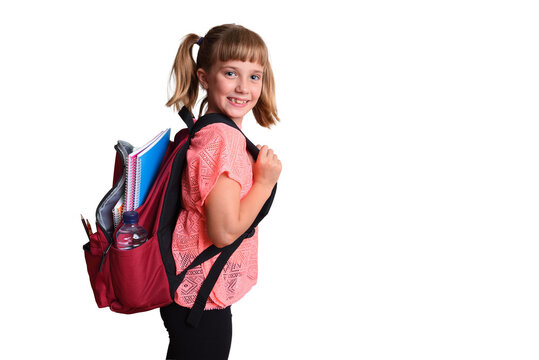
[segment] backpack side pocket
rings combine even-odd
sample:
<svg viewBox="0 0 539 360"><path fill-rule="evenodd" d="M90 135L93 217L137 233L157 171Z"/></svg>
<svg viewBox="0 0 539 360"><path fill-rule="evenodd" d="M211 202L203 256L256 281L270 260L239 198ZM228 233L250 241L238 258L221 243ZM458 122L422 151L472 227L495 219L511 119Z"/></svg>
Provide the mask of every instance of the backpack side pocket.
<svg viewBox="0 0 539 360"><path fill-rule="evenodd" d="M109 306L114 296L114 292L111 285L109 256L107 256L107 249L109 249L109 244L104 234L103 234L99 228L98 231L90 236L90 241L83 246L87 269L91 285L97 305L101 308Z"/></svg>
<svg viewBox="0 0 539 360"><path fill-rule="evenodd" d="M127 250L120 250L112 247L110 251L110 266L111 278L115 293L116 299L110 306L112 311L123 313L132 313L150 310L170 304L172 300L170 296L168 281L162 261L156 234L143 244L133 249Z"/></svg>

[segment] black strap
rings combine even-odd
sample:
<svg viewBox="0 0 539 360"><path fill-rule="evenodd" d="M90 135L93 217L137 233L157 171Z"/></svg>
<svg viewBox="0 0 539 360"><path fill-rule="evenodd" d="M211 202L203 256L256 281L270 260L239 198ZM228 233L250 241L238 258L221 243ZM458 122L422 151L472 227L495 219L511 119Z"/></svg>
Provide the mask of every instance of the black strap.
<svg viewBox="0 0 539 360"><path fill-rule="evenodd" d="M236 123L227 117L221 114L217 113L212 113L205 115L195 122L194 126L190 130L190 137L194 136L194 134L204 127L211 124L218 123L224 123L236 129L245 137L247 150L250 152L256 162L259 152L259 150L255 144L250 141L236 124ZM277 183L273 189L271 194L255 219L253 223L250 228L256 227L264 217L268 214L272 204L277 188Z"/></svg>
<svg viewBox="0 0 539 360"><path fill-rule="evenodd" d="M179 116L180 116L187 126L189 130L191 130L194 124L194 118L190 111L184 106L183 106L179 112Z"/></svg>
<svg viewBox="0 0 539 360"><path fill-rule="evenodd" d="M218 248L214 245L211 245L202 252L193 260L189 266L184 269L181 273L176 276L176 280L175 289L179 286L185 277L186 273L190 270L199 265L212 258L221 252L223 248Z"/></svg>
<svg viewBox="0 0 539 360"><path fill-rule="evenodd" d="M274 198L277 186L275 185L274 189L253 223L246 232L231 244L222 248L218 248L214 245L209 246L193 260L189 266L176 276L171 291L172 298L178 287L185 277L188 271L219 254L220 254L212 266L198 293L194 304L187 319L187 323L193 327L197 327L201 318L208 298L221 272L231 256L244 240L253 236L255 232L255 228L258 224L268 213ZM216 123L224 123L238 130L244 135L234 121L221 114L215 113L205 115L194 123L192 114L184 106L179 113L179 114L188 127L190 132L188 142L189 145L192 137L200 130L204 127ZM245 136L247 149L256 161L259 152L258 148Z"/></svg>
<svg viewBox="0 0 539 360"><path fill-rule="evenodd" d="M228 125L236 129L241 132L240 128L236 124L234 121L223 115L218 113L210 113L212 114L207 114L202 117L196 121L190 130L190 135L193 136L197 132L206 126L212 124L219 123L223 123ZM242 133L243 137L245 135Z"/></svg>
<svg viewBox="0 0 539 360"><path fill-rule="evenodd" d="M196 328L198 325L202 316L207 300L224 267L232 255L245 239L253 236L255 231L254 228L251 228L231 244L221 249L221 253L212 266L198 293L192 308L187 319L187 324Z"/></svg>

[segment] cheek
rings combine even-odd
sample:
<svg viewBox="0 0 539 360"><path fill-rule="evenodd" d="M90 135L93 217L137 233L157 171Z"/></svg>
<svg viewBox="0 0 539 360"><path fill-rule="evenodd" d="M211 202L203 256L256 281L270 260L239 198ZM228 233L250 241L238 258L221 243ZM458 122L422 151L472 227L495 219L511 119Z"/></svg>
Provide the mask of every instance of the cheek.
<svg viewBox="0 0 539 360"><path fill-rule="evenodd" d="M256 98L258 100L260 98L262 91L262 86L258 86L260 87L255 88L253 92L253 98Z"/></svg>
<svg viewBox="0 0 539 360"><path fill-rule="evenodd" d="M228 96L232 93L234 92L234 87L233 85L229 83L224 82L220 84L218 88L219 94L224 97Z"/></svg>
<svg viewBox="0 0 539 360"><path fill-rule="evenodd" d="M212 96L215 101L223 101L223 98L226 97L226 92L222 85L218 84L212 88Z"/></svg>
<svg viewBox="0 0 539 360"><path fill-rule="evenodd" d="M216 77L212 83L212 92L217 96L222 96L226 94L228 90L228 85L224 78Z"/></svg>

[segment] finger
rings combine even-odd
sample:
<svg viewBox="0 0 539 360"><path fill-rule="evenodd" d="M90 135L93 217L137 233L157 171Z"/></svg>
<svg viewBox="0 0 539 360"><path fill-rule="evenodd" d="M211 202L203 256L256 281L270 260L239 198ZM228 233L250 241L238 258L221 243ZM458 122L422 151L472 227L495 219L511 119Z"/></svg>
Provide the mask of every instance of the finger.
<svg viewBox="0 0 539 360"><path fill-rule="evenodd" d="M260 150L262 146L263 145L258 144L255 146Z"/></svg>
<svg viewBox="0 0 539 360"><path fill-rule="evenodd" d="M267 146L265 145L263 146L261 146L259 150L260 150L258 156L262 158L265 158L267 155Z"/></svg>

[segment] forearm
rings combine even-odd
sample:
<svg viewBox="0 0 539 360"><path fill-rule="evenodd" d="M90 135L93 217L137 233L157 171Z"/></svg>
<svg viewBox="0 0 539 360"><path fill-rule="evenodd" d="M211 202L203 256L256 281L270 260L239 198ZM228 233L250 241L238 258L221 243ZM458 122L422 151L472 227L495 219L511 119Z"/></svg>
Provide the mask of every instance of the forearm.
<svg viewBox="0 0 539 360"><path fill-rule="evenodd" d="M241 200L237 228L237 235L239 236L245 232L254 221L266 201L271 196L272 187L258 183L254 183L247 195Z"/></svg>
<svg viewBox="0 0 539 360"><path fill-rule="evenodd" d="M216 246L221 247L227 246L233 242L246 231L253 222L266 201L270 196L272 189L271 184L262 184L255 182L244 198L240 200L240 187L238 183L223 175L218 181L208 198L205 208L206 214L206 228L210 239Z"/></svg>
<svg viewBox="0 0 539 360"><path fill-rule="evenodd" d="M273 190L281 171L281 163L271 149L266 146L259 146L260 151L253 168L253 184L246 196L240 201L241 185L224 174L220 175L214 187L208 196L205 207L206 215L206 228L211 241L218 247L229 245L245 232L254 221Z"/></svg>

